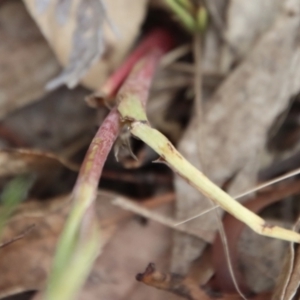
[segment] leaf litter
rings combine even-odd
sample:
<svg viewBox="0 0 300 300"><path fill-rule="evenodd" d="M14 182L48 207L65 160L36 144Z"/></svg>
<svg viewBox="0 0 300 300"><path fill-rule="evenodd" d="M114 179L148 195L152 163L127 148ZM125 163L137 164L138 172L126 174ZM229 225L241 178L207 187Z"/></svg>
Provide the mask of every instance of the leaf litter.
<svg viewBox="0 0 300 300"><path fill-rule="evenodd" d="M58 73L58 64L41 34L45 37L59 61L65 68L52 87L65 83L70 87L80 82L97 92L139 41L136 37L145 35L152 22L178 30L179 52L157 72L147 109L151 125L167 135L185 157L217 184L232 194L238 194L257 185L258 171L266 165L265 156L270 156L267 147L271 127L284 127L291 117L287 113L285 122L276 118L289 108L291 99L299 92L298 55L297 32L299 28L299 0L266 2L261 10L259 1L248 3L244 1L219 1L213 8L211 4L206 6L211 19L202 35L203 40L201 62L202 72L197 75L202 82L203 111L200 122L195 110L193 85L195 73L191 47L181 49L181 45L192 45L191 33L184 31L180 22L185 22L163 1L141 1L133 6L124 1L32 1L23 0L40 30L33 26L21 1L1 2L0 28L5 38L2 57L12 58L6 65L28 68L33 61L34 72L28 72L32 77L16 72L12 81L9 72L0 71L3 81L1 92L5 97L0 134L1 142L13 148L0 150L2 172L0 186L4 188L10 178L23 173L34 173L43 178L42 193L32 190L27 200L16 208L4 231L3 246L0 250L0 291L1 297L31 290L40 291L33 298L42 300L57 241L70 209L70 193L75 182L76 171L95 132L95 126L102 123L107 110L103 105L97 106L97 114L86 108L83 99L89 93L79 87L72 91L61 88L49 94L43 88ZM240 299L235 287L225 281L216 265L216 258L209 255L205 264L200 256L223 247L222 243L215 246L216 223L212 213L205 213L210 207L206 199L175 177L176 205L161 200L159 194L169 191L169 202L174 201L174 189L167 183L173 179L169 173L159 174L152 171L156 168L161 173L164 167L150 164L156 157L154 151L133 141L133 150L141 160L137 163L125 161L124 167L138 168L147 180L130 179L136 184L134 193L113 157L109 155L100 186L114 191L110 195L100 190L97 202L97 223L103 230L101 243L106 245L95 263L79 298L84 299L104 298L109 299L178 299L183 296L188 299ZM292 299L297 291L297 250L294 262L289 259L289 271L283 272L276 283L275 275L281 267L281 257L288 252L282 242L259 237L245 229L232 217L232 225L227 225L227 214L223 222L236 279L248 299ZM299 211L297 204L298 185L296 178L266 188L265 192L243 198L245 203L259 203L265 197L267 206L276 201L289 199L266 209L266 219L282 226L283 215L288 216L285 224L293 224ZM151 179L156 183L149 191L150 202L134 203L132 198L144 194ZM157 268L152 264L137 279L167 291L161 291L135 283L134 276L150 263L155 261ZM132 218L132 213L114 206L118 199L133 206L129 209L149 220ZM13 17L7 17L17 6L24 23L13 25ZM191 1L174 1L194 16ZM19 27L28 28L29 42L23 45ZM127 195L135 195L125 200L118 194L122 185ZM284 173L296 168L282 160ZM147 203L156 203L156 199L159 212L150 211ZM86 23L79 21L78 16L79 11L86 12ZM41 55L44 51L47 55L41 60L31 60L26 58ZM168 18L152 20L158 11ZM274 167L283 156L272 156ZM198 212L204 214L190 222L186 222ZM227 259L221 256L222 269L227 267ZM230 237L234 227L239 233L234 238ZM199 273L207 274L199 285ZM219 277L223 285L211 284ZM292 132L287 126L286 135L292 138ZM85 35L86 41L75 45ZM182 225L185 232L177 232ZM105 179L105 173L114 175Z"/></svg>

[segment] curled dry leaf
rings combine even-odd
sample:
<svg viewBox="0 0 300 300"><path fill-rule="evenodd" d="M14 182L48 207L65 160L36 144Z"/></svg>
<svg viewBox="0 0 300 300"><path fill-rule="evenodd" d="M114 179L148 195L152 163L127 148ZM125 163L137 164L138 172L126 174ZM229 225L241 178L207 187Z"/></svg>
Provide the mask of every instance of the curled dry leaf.
<svg viewBox="0 0 300 300"><path fill-rule="evenodd" d="M215 299L224 300L238 300L243 299L237 294L227 294L215 293L204 288L199 286L191 277L187 276L183 276L179 274L173 273L163 273L157 270L154 263L149 263L144 273L137 274L136 279L142 282L147 285L163 290L173 293L182 297L189 300L211 300ZM255 300L266 300L270 298L270 294L261 294L259 295L253 295L247 299Z"/></svg>
<svg viewBox="0 0 300 300"><path fill-rule="evenodd" d="M117 231L105 248L103 254L99 257L80 298L80 300L101 298L105 299L124 300L131 299L136 300L140 299L157 300L170 299L168 294L140 285L135 281L134 277L141 267L145 265L151 260L157 261L166 267L166 262L165 257L169 255L171 243L171 237L169 229L155 222L149 221L146 226L142 226L134 220L122 224L122 228ZM171 211L171 207L160 207L159 212L165 214L170 215ZM180 300L176 297L175 299Z"/></svg>
<svg viewBox="0 0 300 300"><path fill-rule="evenodd" d="M139 28L145 14L147 0L136 1L133 6L130 0L113 0L108 1L90 0L85 0L77 1L73 0L63 1L54 0L48 1L24 0L29 11L39 26L42 32L50 44L62 65L66 67L64 72L49 84L50 89L65 83L70 87L74 87L84 76L83 83L90 88L97 89L104 81L107 77L120 63L124 58L139 32Z"/></svg>
<svg viewBox="0 0 300 300"><path fill-rule="evenodd" d="M49 173L61 167L66 167L71 170L76 171L78 170L78 166L75 164L57 156L52 153L35 150L23 149L2 149L0 152L0 177L12 176L24 173L34 172L41 173Z"/></svg>
<svg viewBox="0 0 300 300"><path fill-rule="evenodd" d="M36 100L45 93L45 84L59 71L59 66L47 43L30 17L25 7L21 1L12 0L10 1L1 1L0 6L0 41L0 66L0 117L1 119L11 112Z"/></svg>
<svg viewBox="0 0 300 300"><path fill-rule="evenodd" d="M300 56L298 38L298 34L300 27L300 0L292 0L287 2L271 28L268 32L264 34L253 50L239 66L231 73L205 106L202 127L203 139L199 144L203 147L202 162L199 162L197 144L197 118L192 120L179 147L180 152L200 170L204 161L206 175L217 184L221 186L229 180L229 193L233 195L246 190L254 185L258 168L259 154L265 146L267 133L277 116L288 106L290 97L299 91L299 72ZM208 208L209 202L181 179L176 178L176 188L178 193L177 210L177 218L181 220L192 216ZM178 235L175 241L173 260L173 270L180 273L186 271L190 262L198 256L203 248L203 243ZM212 240L217 226L214 215L208 214L189 223L191 227L211 230Z"/></svg>

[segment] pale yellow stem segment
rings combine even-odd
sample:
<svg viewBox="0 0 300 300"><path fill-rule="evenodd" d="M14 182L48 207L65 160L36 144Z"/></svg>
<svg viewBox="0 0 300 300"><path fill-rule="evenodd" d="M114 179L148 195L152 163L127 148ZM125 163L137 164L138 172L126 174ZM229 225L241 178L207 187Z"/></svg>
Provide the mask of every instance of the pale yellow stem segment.
<svg viewBox="0 0 300 300"><path fill-rule="evenodd" d="M247 225L259 234L288 241L300 243L300 235L294 231L285 229L281 227L275 226L268 224L261 218L238 202L211 181L202 173L192 165L180 154L166 137L158 131L152 128L146 123L146 122L136 121L131 123L131 133L140 139L152 148L156 152L160 155L162 160L168 164L172 169L203 194L219 205L225 210Z"/></svg>

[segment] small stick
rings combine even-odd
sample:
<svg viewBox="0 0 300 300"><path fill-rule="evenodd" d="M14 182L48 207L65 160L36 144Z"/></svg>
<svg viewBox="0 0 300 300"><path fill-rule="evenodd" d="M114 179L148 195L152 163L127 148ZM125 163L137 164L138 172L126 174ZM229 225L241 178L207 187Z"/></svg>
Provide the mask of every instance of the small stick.
<svg viewBox="0 0 300 300"><path fill-rule="evenodd" d="M35 226L35 224L30 225L28 228L27 228L20 234L5 242L0 244L0 249L5 247L25 237Z"/></svg>
<svg viewBox="0 0 300 300"><path fill-rule="evenodd" d="M126 210L128 210L135 213L164 225L174 230L194 236L203 239L203 235L205 238L205 232L202 232L200 236L199 231L200 230L191 229L181 225L175 220L171 218L167 217L155 212L151 211L143 206L139 205L132 201L126 199L124 198L118 197L112 201L112 204L116 205ZM208 233L206 239L207 240L209 240Z"/></svg>
<svg viewBox="0 0 300 300"><path fill-rule="evenodd" d="M175 194L173 193L169 193L154 197L144 200L141 202L141 206L148 209L153 209L160 206L173 202L175 198ZM109 226L114 225L132 216L136 212L126 211L122 210L120 213L112 217L104 218L104 219L100 221L100 226L101 228L105 228ZM120 196L118 197L126 200L133 202L133 200L130 200ZM113 199L112 202L114 201Z"/></svg>
<svg viewBox="0 0 300 300"><path fill-rule="evenodd" d="M189 44L185 44L178 47L173 50L168 52L161 60L160 64L160 68L164 68L169 67L169 66L174 64L174 62L178 60L181 57L187 54L191 51L191 47Z"/></svg>

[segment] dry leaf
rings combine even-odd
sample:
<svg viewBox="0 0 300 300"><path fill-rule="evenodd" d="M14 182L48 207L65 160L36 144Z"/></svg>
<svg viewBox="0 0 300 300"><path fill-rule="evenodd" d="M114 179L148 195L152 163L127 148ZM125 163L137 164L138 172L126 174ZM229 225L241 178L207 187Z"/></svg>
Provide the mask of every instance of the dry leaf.
<svg viewBox="0 0 300 300"><path fill-rule="evenodd" d="M136 1L133 6L131 0L112 0L103 2L98 0L62 1L54 0L48 1L24 0L25 4L51 46L62 65L66 67L61 76L52 81L49 87L52 88L65 83L70 87L74 87L84 75L83 83L90 88L95 89L102 85L107 76L117 67L124 58L137 36L146 11L146 6L147 0ZM108 18L116 29L118 33L118 37L109 24Z"/></svg>
<svg viewBox="0 0 300 300"><path fill-rule="evenodd" d="M207 103L204 113L203 123L197 125L197 117L192 120L179 148L183 155L197 167L201 169L204 161L206 175L219 186L230 180L229 192L233 195L246 190L254 185L258 168L259 154L265 146L267 133L274 120L287 106L292 95L299 91L300 76L299 72L300 56L298 38L298 34L300 27L300 0L292 0L286 2L283 10L270 30L264 34L253 50L241 64L228 76L226 80ZM192 216L208 208L209 202L194 189L181 179L176 178L176 188L178 193L177 210L177 218L181 220ZM201 252L203 245L199 240L191 240L187 237L177 236L173 256L173 270L180 273L186 271L190 262ZM217 226L214 214L210 213L190 222L189 226L211 231L212 239ZM203 139L197 144L197 126L202 126ZM202 163L199 162L198 144L203 147Z"/></svg>
<svg viewBox="0 0 300 300"><path fill-rule="evenodd" d="M0 66L0 118L4 117L9 113L36 100L45 93L45 85L51 78L57 74L59 66L47 43L30 17L22 2L14 0L8 1L1 1L0 6Z"/></svg>
<svg viewBox="0 0 300 300"><path fill-rule="evenodd" d="M170 230L155 222L149 221L146 226L142 226L135 220L131 220L122 226L122 230L118 230L104 250L103 254L99 257L79 300L94 299L98 298L116 300L139 299L156 300L169 298L169 295L153 289L141 286L135 279L135 275L150 261L154 261L166 267L166 258L169 254L171 243L171 237ZM164 214L170 214L170 208L162 208L158 210Z"/></svg>
<svg viewBox="0 0 300 300"><path fill-rule="evenodd" d="M0 149L0 177L11 176L32 172L36 172L41 174L50 173L62 167L66 167L74 171L76 171L80 168L75 164L57 156L52 153L29 149Z"/></svg>
<svg viewBox="0 0 300 300"><path fill-rule="evenodd" d="M52 153L30 149L0 149L0 181L1 187L6 183L7 179L22 174L32 174L35 182L30 190L31 197L37 197L48 198L58 194L65 193L69 191L74 183L79 166L67 160Z"/></svg>
<svg viewBox="0 0 300 300"><path fill-rule="evenodd" d="M58 198L57 201L52 201L51 206L46 204L42 211L40 209L36 210L32 202L29 202L29 211L26 207L27 202L19 207L19 214L15 215L16 221L12 220L7 226L4 232L1 242L5 243L21 233L30 226L35 225L35 227L23 238L5 247L0 249L1 254L0 259L0 265L1 273L5 276L1 276L0 287L0 297L3 297L24 291L31 290L35 290L41 287L45 280L50 266L56 243L57 237L64 223L67 211L66 207L67 198ZM56 211L56 207L60 207L64 206L65 210L59 209ZM52 210L56 213L49 214ZM48 212L49 206L52 208ZM26 216L28 212L31 214Z"/></svg>
<svg viewBox="0 0 300 300"><path fill-rule="evenodd" d="M0 249L1 254L0 259L0 269L2 274L0 284L0 297L14 294L18 292L29 290L37 290L42 288L48 273L54 253L58 236L60 233L70 208L70 197L66 196L42 202L36 201L30 201L19 206L14 216L6 227L1 241L3 244L21 233L30 226L35 225L35 227L23 238L5 247ZM116 209L108 204L112 198L112 194L106 193L100 193L99 196L98 206L99 218L109 218ZM109 238L111 228L104 232Z"/></svg>
<svg viewBox="0 0 300 300"><path fill-rule="evenodd" d="M100 191L96 204L99 221L105 240L109 240L114 232L111 242L104 248L103 253L98 259L81 294L80 299L90 300L99 297L105 299L144 299L165 299L165 294L149 288L140 286L135 280L136 273L149 261L154 260L166 267L166 257L170 249L171 237L169 229L151 220L147 226L139 224L136 220L125 221L131 214L109 203L115 198L114 194ZM0 273L2 274L0 282L0 298L9 295L28 290L38 290L42 289L50 267L56 244L57 238L61 230L70 207L70 197L66 196L44 201L29 201L19 206L13 217L6 228L1 243L6 242L17 236L34 223L34 228L20 240L0 249ZM170 214L170 207L162 207L162 213ZM121 229L116 232L119 221L124 221Z"/></svg>
<svg viewBox="0 0 300 300"><path fill-rule="evenodd" d="M215 293L206 288L201 286L190 277L174 273L164 273L157 271L154 264L150 263L147 267L144 273L139 273L136 278L140 281L147 285L163 290L165 290L189 300L211 300L215 299L224 300L242 300L241 296L237 294L224 294L217 292ZM266 300L270 298L270 295L266 293L258 295L252 295L251 298L253 300Z"/></svg>
<svg viewBox="0 0 300 300"><path fill-rule="evenodd" d="M222 72L227 72L235 60L240 59L250 52L255 43L261 36L272 24L281 11L284 1L280 0L264 0L266 1L254 0L250 1L244 0L230 0L228 5L226 18L227 22L225 31L225 35L230 46L225 44L222 48L221 61L221 66Z"/></svg>

